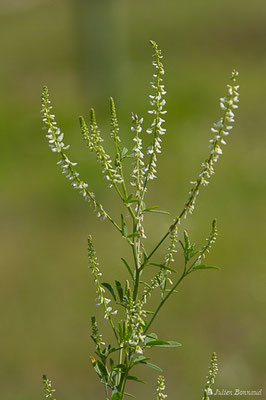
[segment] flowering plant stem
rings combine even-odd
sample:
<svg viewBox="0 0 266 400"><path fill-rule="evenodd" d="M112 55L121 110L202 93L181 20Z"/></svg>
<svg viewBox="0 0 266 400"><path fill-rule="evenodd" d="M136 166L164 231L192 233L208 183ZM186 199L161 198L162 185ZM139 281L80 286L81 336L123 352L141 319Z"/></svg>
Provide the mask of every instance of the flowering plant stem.
<svg viewBox="0 0 266 400"><path fill-rule="evenodd" d="M104 319L108 321L116 343L106 345L97 325L96 318L92 316L92 332L91 337L95 345L95 351L97 358L91 357L92 366L104 387L106 400L122 400L126 394L126 385L129 380L144 383L139 377L131 374L131 370L140 363L161 372L161 368L149 362L150 358L145 356L146 349L160 347L179 347L179 342L159 339L150 329L159 312L184 279L193 272L219 268L204 264L205 257L216 240L217 234L216 220L213 220L210 234L207 239L207 243L196 251L195 244L191 243L187 232L183 231L183 238L178 241L181 222L193 212L200 188L207 185L214 172L214 166L222 153L221 146L226 144L225 139L232 127L234 120L234 111L238 106L238 90L239 86L235 84L238 73L233 71L231 79L232 83L227 85L228 93L226 97L220 99L220 106L224 114L211 129L213 135L209 142L210 154L201 166L201 170L196 180L191 182L192 188L181 212L172 222L168 230L148 254L145 248L146 237L144 227L144 218L147 212L168 214L154 206L146 206L144 201L150 181L156 178L158 156L161 152L162 137L166 132L163 117L166 113L165 106L165 87L163 83L164 71L161 51L156 43L151 41L153 52L153 65L154 71L151 85L153 92L150 97L151 110L147 111L152 117L146 132L153 137L144 155L142 141L143 119L132 113L133 148L131 152L121 145L118 122L114 100L110 98L111 126L110 135L114 142L115 157L113 161L102 145L103 139L96 120L95 110L91 109L89 126L81 116L80 125L82 136L90 151L94 153L110 188L114 188L125 209L125 214L131 217L132 227L130 232L123 213L121 213L121 223L116 222L96 198L95 194L88 189L88 184L80 178L76 168L77 163L71 161L67 155L68 145L63 144L64 135L58 127L53 114L47 87L44 87L42 98L42 112L50 148L60 156L58 163L73 187L79 190L85 200L91 204L100 218L109 220L127 242L131 249L133 258L132 262L121 259L129 274L129 279L122 283L118 280L111 283L103 281L91 235L88 239L88 253L89 267L96 287L97 305L102 306ZM133 159L133 168L129 180L135 191L129 191L123 168L128 159ZM153 312L147 311L145 307L156 290L161 292L161 299ZM164 378L160 375L157 382L156 399L160 400L166 398ZM163 261L152 262L152 258L169 238ZM175 266L176 262L174 256L178 247L182 250L184 258L184 267ZM44 382L46 396L53 400L53 392L50 381L45 377ZM144 276L146 268L155 268L153 277L148 283ZM213 359L210 382L213 383L216 370L216 359ZM207 383L204 394L206 399L211 385ZM172 278L177 273L177 279Z"/></svg>

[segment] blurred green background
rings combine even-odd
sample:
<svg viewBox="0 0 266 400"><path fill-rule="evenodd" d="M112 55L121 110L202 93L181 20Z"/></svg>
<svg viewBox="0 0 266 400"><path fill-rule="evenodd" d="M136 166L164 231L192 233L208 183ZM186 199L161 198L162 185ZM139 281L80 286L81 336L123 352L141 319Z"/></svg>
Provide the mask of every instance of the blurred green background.
<svg viewBox="0 0 266 400"><path fill-rule="evenodd" d="M152 183L148 197L150 204L157 204L171 212L171 216L156 216L147 220L152 243L163 234L186 200L190 181L198 174L200 164L206 157L211 124L221 117L217 99L225 93L225 85L233 67L240 71L241 107L237 113L236 124L210 185L201 192L194 215L183 224L194 241L201 246L209 232L211 220L216 217L218 221L219 239L208 260L209 264L222 266L220 271L193 274L168 303L154 327L162 339L179 340L184 346L175 350L159 349L153 351L153 360L164 368L169 399L199 399L212 352L217 351L220 369L215 388L254 390L266 389L265 311L266 205L266 3L261 0L184 1L130 0L0 0L1 94L0 116L1 126L1 266L0 293L1 320L0 327L0 398L7 400L30 400L42 398L41 375L47 373L57 388L57 399L103 399L104 393L89 363L89 355L94 352L89 336L89 319L94 310L94 288L87 267L87 235L91 232L106 281L118 276L125 277L119 256L128 255L125 246L110 224L100 222L60 173L55 155L48 149L40 123L40 94L43 83L49 86L58 122L71 146L70 154L79 164L80 171L105 207L118 218L120 210L102 178L95 160L82 143L77 116L87 114L90 106L95 106L103 130L108 137L109 113L108 96L113 95L116 100L123 141L131 147L130 111L146 116L148 104L149 83L152 72L149 39L157 40L165 56L168 110L167 123L157 182ZM132 392L140 399L154 399L156 371L143 369L142 374L148 385L131 384ZM98 308L98 318L106 338L108 333ZM107 137L107 149L111 145Z"/></svg>

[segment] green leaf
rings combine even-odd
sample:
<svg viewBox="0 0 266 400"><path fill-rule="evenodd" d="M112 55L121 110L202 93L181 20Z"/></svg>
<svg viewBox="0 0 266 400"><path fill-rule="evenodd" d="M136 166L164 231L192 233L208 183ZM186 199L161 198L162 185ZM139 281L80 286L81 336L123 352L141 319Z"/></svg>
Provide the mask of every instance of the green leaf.
<svg viewBox="0 0 266 400"><path fill-rule="evenodd" d="M122 235L126 237L128 235L128 231L124 220L123 214L121 214L121 223L122 231Z"/></svg>
<svg viewBox="0 0 266 400"><path fill-rule="evenodd" d="M165 292L169 292L172 291L174 293L178 293L178 291L176 290L171 291L173 290L171 289L165 289Z"/></svg>
<svg viewBox="0 0 266 400"><path fill-rule="evenodd" d="M118 400L122 399L122 393L121 393L117 391L116 391L114 392L113 393L111 399L112 400Z"/></svg>
<svg viewBox="0 0 266 400"><path fill-rule="evenodd" d="M119 370L125 371L126 369L126 365L124 364L119 364L115 366L114 369Z"/></svg>
<svg viewBox="0 0 266 400"><path fill-rule="evenodd" d="M141 380L136 376L132 376L131 375L127 376L128 381L129 380L133 380L140 383L144 383L145 385L146 382Z"/></svg>
<svg viewBox="0 0 266 400"><path fill-rule="evenodd" d="M158 206L155 205L155 206L148 207L143 210L144 211L148 211L156 209L158 209Z"/></svg>
<svg viewBox="0 0 266 400"><path fill-rule="evenodd" d="M106 368L104 364L99 360L97 360L96 363L98 367L103 378L105 378L107 381L108 377L108 373Z"/></svg>
<svg viewBox="0 0 266 400"><path fill-rule="evenodd" d="M118 327L119 335L122 341L123 337L124 339L124 327L119 321L118 323Z"/></svg>
<svg viewBox="0 0 266 400"><path fill-rule="evenodd" d="M141 235L137 232L134 232L134 233L127 235L127 238L139 237Z"/></svg>
<svg viewBox="0 0 266 400"><path fill-rule="evenodd" d="M158 208L154 208L157 206L153 207L152 207L144 209L143 212L149 212L163 214L167 214L169 215L170 213L166 211L157 209Z"/></svg>
<svg viewBox="0 0 266 400"><path fill-rule="evenodd" d="M133 196L133 194L131 194L123 201L128 204L128 203L132 203L139 202L139 201L138 199L134 199Z"/></svg>
<svg viewBox="0 0 266 400"><path fill-rule="evenodd" d="M198 265L195 265L193 268L193 270L204 269L211 269L220 270L220 268L216 266L209 266L202 264Z"/></svg>
<svg viewBox="0 0 266 400"><path fill-rule="evenodd" d="M111 348L108 353L109 354L113 353L114 352L118 351L122 349L122 347L117 347L119 348Z"/></svg>
<svg viewBox="0 0 266 400"><path fill-rule="evenodd" d="M123 289L120 282L116 280L115 279L115 283L118 294L121 302L123 301L123 296L124 298L123 293Z"/></svg>
<svg viewBox="0 0 266 400"><path fill-rule="evenodd" d="M194 262L194 267L201 265L202 261L201 257L202 256L198 257L195 263Z"/></svg>
<svg viewBox="0 0 266 400"><path fill-rule="evenodd" d="M151 334L147 335L144 341L145 345L150 341L157 340L158 338L157 334L153 333L149 333Z"/></svg>
<svg viewBox="0 0 266 400"><path fill-rule="evenodd" d="M99 360L95 360L94 357L91 357L91 359L92 365L94 369L100 378L100 379L104 379L107 380L108 378L108 374L105 365Z"/></svg>
<svg viewBox="0 0 266 400"><path fill-rule="evenodd" d="M124 147L122 150L121 155L121 159L124 159L126 156L128 152L128 149Z"/></svg>
<svg viewBox="0 0 266 400"><path fill-rule="evenodd" d="M162 372L162 369L158 366L149 362L143 361L139 363L141 363L147 365L147 366L156 370L160 372Z"/></svg>
<svg viewBox="0 0 266 400"><path fill-rule="evenodd" d="M147 335L147 338L151 338L156 339L158 338L158 335L155 333L151 333Z"/></svg>
<svg viewBox="0 0 266 400"><path fill-rule="evenodd" d="M153 311L145 310L146 314L151 315L152 315L156 312Z"/></svg>
<svg viewBox="0 0 266 400"><path fill-rule="evenodd" d="M134 395L124 392L124 395L132 398L136 398Z"/></svg>
<svg viewBox="0 0 266 400"><path fill-rule="evenodd" d="M185 248L183 243L180 239L179 242L181 245L183 249L184 251L185 249Z"/></svg>
<svg viewBox="0 0 266 400"><path fill-rule="evenodd" d="M134 277L133 272L126 260L123 258L121 258L121 259L126 267L132 278L134 281Z"/></svg>
<svg viewBox="0 0 266 400"><path fill-rule="evenodd" d="M186 262L187 262L199 252L194 250L195 244L191 243L190 242L188 234L185 230L184 232L184 244L180 241L179 241L182 246L184 251L184 255Z"/></svg>
<svg viewBox="0 0 266 400"><path fill-rule="evenodd" d="M190 246L190 242L187 231L184 231L184 236L185 248L186 250L190 248L191 244Z"/></svg>
<svg viewBox="0 0 266 400"><path fill-rule="evenodd" d="M113 288L111 284L104 282L102 283L101 284L101 285L108 289L112 295L115 301L116 301L116 296Z"/></svg>
<svg viewBox="0 0 266 400"><path fill-rule="evenodd" d="M173 341L154 340L153 340L146 342L146 346L157 347L177 347L181 346L181 344L177 342Z"/></svg>
<svg viewBox="0 0 266 400"><path fill-rule="evenodd" d="M152 263L148 264L150 265L160 267L160 268L168 270L172 272L176 273L177 271L171 268L166 266L164 264Z"/></svg>
<svg viewBox="0 0 266 400"><path fill-rule="evenodd" d="M133 361L133 365L140 363L141 363L150 359L150 358L144 356L140 356L138 357Z"/></svg>

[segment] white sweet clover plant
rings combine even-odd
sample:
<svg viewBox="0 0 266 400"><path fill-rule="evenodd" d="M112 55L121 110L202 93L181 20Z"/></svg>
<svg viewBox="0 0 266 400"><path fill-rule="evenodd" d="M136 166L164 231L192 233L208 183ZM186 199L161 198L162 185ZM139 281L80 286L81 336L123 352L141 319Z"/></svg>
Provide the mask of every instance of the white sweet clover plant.
<svg viewBox="0 0 266 400"><path fill-rule="evenodd" d="M151 84L150 109L151 122L144 132L144 119L133 112L131 130L133 137L132 152L121 146L119 128L114 100L110 98L111 126L110 133L114 143L114 160L104 150L102 136L96 120L95 111L91 109L89 125L82 116L80 120L81 133L90 151L94 153L110 188L115 189L127 216L131 216L131 225L121 212L121 221L115 221L77 172L77 163L70 160L67 151L69 146L64 144L64 135L55 121L47 87L44 87L42 95L42 114L49 146L53 152L57 154L62 172L70 182L92 206L101 219L110 221L132 250L132 261L121 259L129 274L129 278L123 283L116 279L114 283L103 282L91 235L88 239L88 262L96 288L97 304L102 307L104 319L109 324L114 336L114 343L106 345L102 336L99 332L96 317L92 317L92 332L91 337L95 345L96 358L91 356L91 363L105 389L105 399L122 400L126 394L126 385L129 380L143 382L135 374L138 365L142 364L160 371L160 367L150 363L150 358L145 355L147 349L154 347L179 347L180 343L159 338L151 331L151 327L161 308L184 279L196 271L218 268L206 265L204 260L211 247L215 243L217 235L216 219L212 222L211 231L204 245L198 251L190 240L187 232L183 231L183 239L178 240L181 222L193 211L201 187L207 185L214 172L214 167L220 156L234 122L234 112L238 107L239 97L237 81L238 72L234 70L231 77L231 83L227 85L227 93L225 97L220 98L221 117L211 128L212 136L210 140L208 157L202 164L198 177L191 182L192 186L187 200L178 216L174 219L168 230L151 251L147 251L144 223L145 214L149 212L157 213L162 211L152 206L146 206L145 198L149 182L156 178L158 157L161 152L162 139L166 132L164 125L166 112L165 87L163 81L165 71L162 61L161 51L155 41L150 41L153 51L153 64L154 71ZM216 358L214 354L204 393L203 399L208 399L217 369ZM147 312L146 306L155 290L160 290L161 298L155 310ZM157 384L156 396L158 400L166 399L164 378L160 375ZM175 255L179 244L184 256L183 267L175 266ZM44 375L45 397L53 400L53 390L50 382ZM127 180L124 175L123 166L128 160L132 161L133 170ZM155 253L168 241L163 260L154 260ZM154 277L149 281L145 280L146 268L155 270ZM142 138L147 134L151 137L150 145L144 150Z"/></svg>

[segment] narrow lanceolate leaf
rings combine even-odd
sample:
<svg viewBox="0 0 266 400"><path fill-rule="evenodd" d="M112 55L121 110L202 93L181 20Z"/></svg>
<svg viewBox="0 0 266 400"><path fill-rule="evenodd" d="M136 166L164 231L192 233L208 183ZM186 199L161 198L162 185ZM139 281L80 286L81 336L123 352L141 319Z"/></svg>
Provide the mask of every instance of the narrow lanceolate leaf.
<svg viewBox="0 0 266 400"><path fill-rule="evenodd" d="M123 295L124 297L123 293L123 289L121 283L119 281L115 280L115 283L118 294L121 302L123 301Z"/></svg>
<svg viewBox="0 0 266 400"><path fill-rule="evenodd" d="M148 264L154 266L161 268L162 269L168 270L172 272L176 273L177 271L171 268L166 266L167 265L162 264L152 263Z"/></svg>
<svg viewBox="0 0 266 400"><path fill-rule="evenodd" d="M124 392L124 396L127 396L133 398L137 398L135 396L129 393Z"/></svg>
<svg viewBox="0 0 266 400"><path fill-rule="evenodd" d="M146 361L150 359L149 357L140 356L138 357L133 361L133 365L135 365L144 361Z"/></svg>
<svg viewBox="0 0 266 400"><path fill-rule="evenodd" d="M198 270L203 269L201 270L206 269L212 269L219 270L220 268L216 266L209 266L202 264L201 265L197 265L193 267L193 270Z"/></svg>
<svg viewBox="0 0 266 400"><path fill-rule="evenodd" d="M121 258L121 259L126 267L133 280L134 280L134 277L133 272L126 260L123 258Z"/></svg>
<svg viewBox="0 0 266 400"><path fill-rule="evenodd" d="M144 383L145 385L146 382L141 380L136 376L129 376L131 375L127 376L128 381L129 380L133 380L140 383Z"/></svg>
<svg viewBox="0 0 266 400"><path fill-rule="evenodd" d="M181 344L177 342L173 341L154 340L153 340L146 342L146 346L153 347L177 347L181 346Z"/></svg>
<svg viewBox="0 0 266 400"><path fill-rule="evenodd" d="M112 295L115 301L116 301L116 296L113 288L112 285L106 282L102 282L104 283L101 283L101 285L108 289Z"/></svg>
<svg viewBox="0 0 266 400"><path fill-rule="evenodd" d="M152 363L145 361L143 361L139 363L144 364L147 366L156 370L160 372L162 372L162 369L158 366Z"/></svg>
<svg viewBox="0 0 266 400"><path fill-rule="evenodd" d="M148 212L152 213L165 214L169 215L170 213L166 211L157 209L158 208L147 208L142 211L144 212Z"/></svg>

